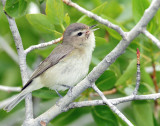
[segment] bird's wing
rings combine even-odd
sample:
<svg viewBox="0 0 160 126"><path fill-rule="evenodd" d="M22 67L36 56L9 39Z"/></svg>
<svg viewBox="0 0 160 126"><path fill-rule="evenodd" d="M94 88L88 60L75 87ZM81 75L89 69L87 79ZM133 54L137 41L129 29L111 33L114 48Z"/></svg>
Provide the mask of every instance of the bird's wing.
<svg viewBox="0 0 160 126"><path fill-rule="evenodd" d="M61 44L57 46L46 59L42 62L40 64L37 68L33 73L29 80L28 81L22 89L22 90L26 88L33 80L35 78L40 75L45 71L51 67L55 65L63 58L71 52L71 51L75 48L69 45L63 45Z"/></svg>

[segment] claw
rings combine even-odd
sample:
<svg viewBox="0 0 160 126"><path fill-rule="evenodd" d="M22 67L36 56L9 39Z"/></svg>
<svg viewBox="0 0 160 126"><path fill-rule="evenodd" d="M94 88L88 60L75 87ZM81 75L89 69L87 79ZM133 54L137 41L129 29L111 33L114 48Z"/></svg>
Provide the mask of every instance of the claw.
<svg viewBox="0 0 160 126"><path fill-rule="evenodd" d="M61 85L68 88L69 89L67 93L69 96L70 98L72 95L72 89L73 87L66 85Z"/></svg>
<svg viewBox="0 0 160 126"><path fill-rule="evenodd" d="M70 98L72 95L72 88L74 87L70 87L67 93L69 96Z"/></svg>

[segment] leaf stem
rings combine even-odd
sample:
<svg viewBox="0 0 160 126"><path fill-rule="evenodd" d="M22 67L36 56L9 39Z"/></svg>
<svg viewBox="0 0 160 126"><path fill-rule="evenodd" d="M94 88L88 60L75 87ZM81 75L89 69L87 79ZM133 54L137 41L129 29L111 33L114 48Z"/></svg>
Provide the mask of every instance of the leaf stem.
<svg viewBox="0 0 160 126"><path fill-rule="evenodd" d="M63 24L61 23L60 25L63 31L65 31L65 28Z"/></svg>

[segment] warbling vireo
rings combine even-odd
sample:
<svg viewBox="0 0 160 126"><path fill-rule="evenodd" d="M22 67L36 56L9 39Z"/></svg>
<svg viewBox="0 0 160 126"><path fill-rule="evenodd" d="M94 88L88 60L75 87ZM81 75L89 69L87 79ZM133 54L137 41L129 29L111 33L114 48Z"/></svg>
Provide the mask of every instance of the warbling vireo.
<svg viewBox="0 0 160 126"><path fill-rule="evenodd" d="M79 23L75 23L68 26L63 35L63 42L56 47L51 53L38 67L33 73L32 75L26 84L22 89L21 93L10 103L3 109L9 112L10 111L22 100L30 93L35 90L39 89L43 87L47 87L51 89L57 90L61 90L63 91L67 89L67 87L72 87L85 77L88 72L89 68L89 65L91 61L92 55L95 45L95 37L93 32L97 29L91 29L95 26L90 27L84 24Z"/></svg>

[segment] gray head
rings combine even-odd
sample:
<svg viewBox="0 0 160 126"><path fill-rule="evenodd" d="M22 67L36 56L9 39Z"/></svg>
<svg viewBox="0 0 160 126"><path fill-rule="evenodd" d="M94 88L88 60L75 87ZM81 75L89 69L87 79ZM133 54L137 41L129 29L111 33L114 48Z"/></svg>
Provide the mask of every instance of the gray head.
<svg viewBox="0 0 160 126"><path fill-rule="evenodd" d="M76 23L72 24L66 28L66 29L63 36L63 44L70 44L74 46L79 46L80 44L80 46L84 45L89 44L90 39L92 39L89 37L93 37L94 38L93 30L91 28L93 27L90 27L84 24L80 23Z"/></svg>

